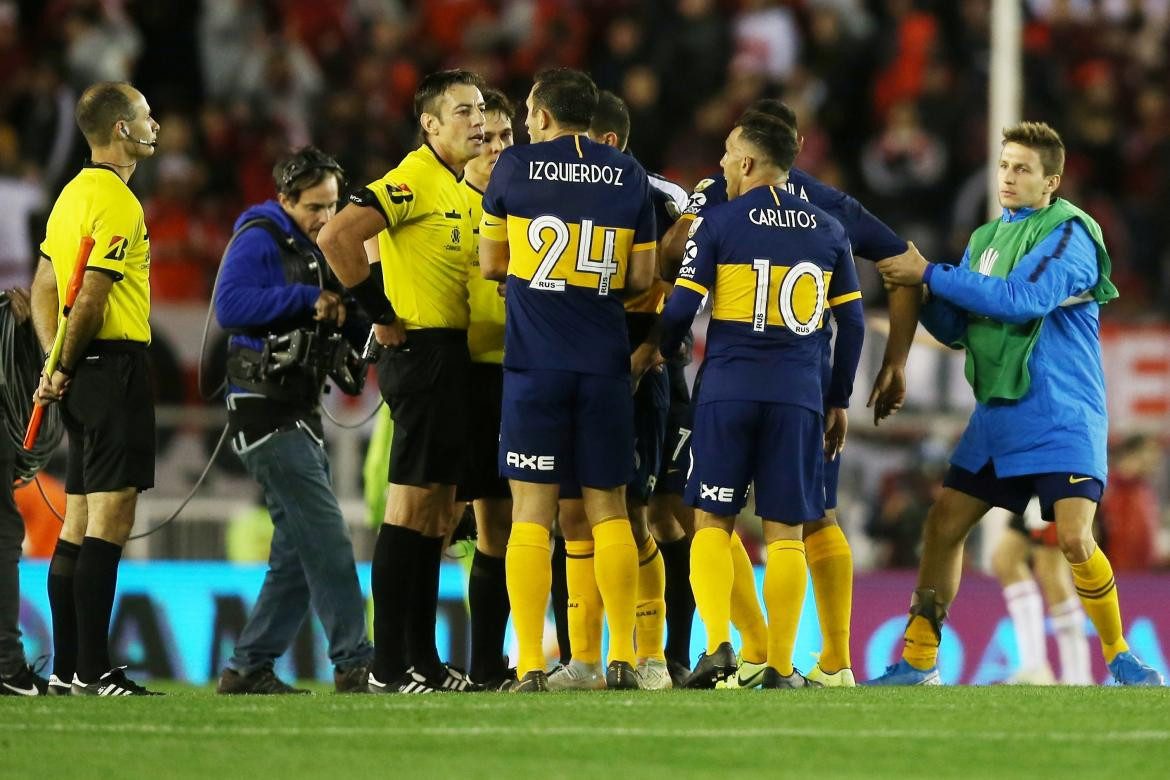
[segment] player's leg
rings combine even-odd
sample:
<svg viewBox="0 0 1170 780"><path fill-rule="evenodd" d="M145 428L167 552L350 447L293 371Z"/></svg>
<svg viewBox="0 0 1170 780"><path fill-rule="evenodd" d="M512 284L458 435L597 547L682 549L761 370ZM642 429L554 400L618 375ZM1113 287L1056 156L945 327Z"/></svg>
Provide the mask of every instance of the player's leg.
<svg viewBox="0 0 1170 780"><path fill-rule="evenodd" d="M471 654L470 675L477 683L497 689L510 679L504 654L504 645L507 622L510 610L507 592L505 557L511 526L512 503L510 498L483 498L473 501L477 532L476 546L469 577L468 596L471 619Z"/></svg>
<svg viewBox="0 0 1170 780"><path fill-rule="evenodd" d="M1013 514L1012 519L1000 538L992 554L991 569L1003 589L1004 600L1011 618L1019 652L1019 666L1008 682L1020 684L1051 684L1054 680L1047 658L1043 603L1040 590L1029 566L1033 545L1021 514Z"/></svg>
<svg viewBox="0 0 1170 780"><path fill-rule="evenodd" d="M764 587L764 598L768 613L768 658L761 685L766 688L806 688L811 683L793 666L793 649L805 598L808 575L803 525L823 518L825 513L823 438L823 421L819 414L803 407L785 404L763 404L763 415L755 433L756 465L753 477L757 513L764 519L764 537L767 547Z"/></svg>
<svg viewBox="0 0 1170 780"><path fill-rule="evenodd" d="M510 607L519 646L519 655L516 666L519 682L512 690L519 692L536 692L548 690L543 645L543 632L551 586L550 529L556 516L560 484L573 473L572 431L573 423L572 407L576 390L575 378L565 372L505 370L498 461L501 475L509 479L513 501L513 515L505 562Z"/></svg>
<svg viewBox="0 0 1170 780"><path fill-rule="evenodd" d="M739 658L744 680L737 673L736 684L747 688L763 679L754 679L763 672L768 653L768 628L760 602L755 575L755 568L739 534L733 530L730 539L730 552L732 557L733 575L730 609L731 621L739 633L742 641Z"/></svg>
<svg viewBox="0 0 1170 780"><path fill-rule="evenodd" d="M1071 567L1076 591L1087 614L1097 631L1106 663L1117 682L1123 685L1162 685L1162 679L1159 673L1142 662L1130 651L1124 636L1118 595L1111 565L1093 537L1092 526L1102 490L1101 483L1094 479L1074 483L1075 476L1054 473L1036 481L1042 508L1052 507L1044 516L1054 517L1060 549ZM1082 492L1091 487L1095 487L1092 493Z"/></svg>
<svg viewBox="0 0 1170 780"><path fill-rule="evenodd" d="M673 505L681 502L681 496L656 493L651 497L648 512L649 527L661 554L665 577L664 599L666 615L666 640L664 654L673 685L680 685L689 671L691 634L695 610L694 598L689 582L690 539L674 513Z"/></svg>
<svg viewBox="0 0 1170 780"><path fill-rule="evenodd" d="M1093 685L1090 657L1090 648L1085 626L1087 618L1076 592L1071 571L1056 541L1055 526L1050 524L1051 533L1046 533L1033 550L1034 571L1045 600L1048 604L1052 628L1056 639L1060 661L1060 682L1067 685ZM1053 537L1053 543L1046 542L1048 535Z"/></svg>
<svg viewBox="0 0 1170 780"><path fill-rule="evenodd" d="M567 662L562 648L562 666L549 675L549 690L595 690L605 688L605 671L601 657L603 627L605 615L601 592L598 586L595 569L595 545L591 527L585 511L579 487L575 485L562 485L559 505L558 524L564 537L565 559L566 619L569 645L571 649Z"/></svg>
<svg viewBox="0 0 1170 780"><path fill-rule="evenodd" d="M752 588L751 600L759 610L754 574L749 560L745 572L736 568L737 543L743 559L747 556L733 530L735 517L744 506L754 459L754 429L758 423L759 405L748 402L723 401L700 404L696 407L692 449L692 465L684 498L696 509L695 532L691 545L691 583L697 608L707 631L707 647L684 684L688 687L708 688L716 686L734 674L737 666L730 640L730 624L735 618L735 588ZM763 661L766 655L766 632L764 628L764 648L756 660ZM744 625L737 623L742 635Z"/></svg>
<svg viewBox="0 0 1170 780"><path fill-rule="evenodd" d="M937 659L942 623L958 589L961 576L963 549L967 535L992 506L992 500L1020 511L1026 506L1029 495L1016 484L997 479L990 464L976 474L951 466L938 499L928 513L923 532L923 552L919 568L917 588L914 593L904 638L902 660L888 668L885 674L866 683L870 685L899 685L938 684Z"/></svg>
<svg viewBox="0 0 1170 780"><path fill-rule="evenodd" d="M16 446L7 435L0 435L0 695L12 695L25 696L42 695L47 692L48 681L36 674L27 662L21 637L19 616L21 600L20 593L19 566L25 534L25 525L14 499L14 481L16 461Z"/></svg>
<svg viewBox="0 0 1170 780"><path fill-rule="evenodd" d="M808 567L813 587L822 637L822 650L817 663L808 677L824 685L847 686L854 684L849 645L853 582L853 570L851 549L837 521L836 508L841 459L840 454L832 460L823 461L826 515L820 520L802 525Z"/></svg>

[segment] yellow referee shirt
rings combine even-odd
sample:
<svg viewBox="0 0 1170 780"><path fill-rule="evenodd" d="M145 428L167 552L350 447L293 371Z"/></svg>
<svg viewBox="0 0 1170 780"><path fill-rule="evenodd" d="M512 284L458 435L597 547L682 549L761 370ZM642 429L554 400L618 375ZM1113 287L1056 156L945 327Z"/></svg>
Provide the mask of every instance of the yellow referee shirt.
<svg viewBox="0 0 1170 780"><path fill-rule="evenodd" d="M376 205L386 219L387 227L378 237L384 284L386 295L407 329L434 328L468 329L470 319L467 284L469 265L476 257L470 209L462 179L443 163L429 145L425 144L406 156L398 166L366 188L376 201L362 205Z"/></svg>
<svg viewBox="0 0 1170 780"><path fill-rule="evenodd" d="M87 272L95 270L109 274L115 281L108 296L102 324L94 338L102 340L126 340L146 343L150 342L150 248L142 206L127 185L112 168L88 163L63 189L52 208L39 253L53 264L59 301L63 305L67 285L76 263L79 246L83 236L93 236L95 244L88 261Z"/></svg>
<svg viewBox="0 0 1170 780"><path fill-rule="evenodd" d="M503 360L505 317L505 301L498 293L498 282L483 279L478 256L478 226L482 217L482 193L465 180L466 195L474 225L471 257L467 284L470 308L470 322L468 332L469 351L473 362L501 364Z"/></svg>

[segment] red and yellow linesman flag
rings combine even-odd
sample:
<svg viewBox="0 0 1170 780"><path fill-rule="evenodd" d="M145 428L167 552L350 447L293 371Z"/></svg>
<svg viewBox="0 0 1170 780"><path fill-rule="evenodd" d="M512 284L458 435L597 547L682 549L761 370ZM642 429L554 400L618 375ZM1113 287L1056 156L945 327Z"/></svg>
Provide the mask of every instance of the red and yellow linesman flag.
<svg viewBox="0 0 1170 780"><path fill-rule="evenodd" d="M75 267L71 275L66 289L64 304L58 320L58 325L54 342L43 369L43 374L51 378L58 365L66 331L67 320L81 287L90 255L95 244L94 237L86 236L82 238ZM31 450L35 444L44 412L46 406L34 405L23 443L24 450Z"/></svg>

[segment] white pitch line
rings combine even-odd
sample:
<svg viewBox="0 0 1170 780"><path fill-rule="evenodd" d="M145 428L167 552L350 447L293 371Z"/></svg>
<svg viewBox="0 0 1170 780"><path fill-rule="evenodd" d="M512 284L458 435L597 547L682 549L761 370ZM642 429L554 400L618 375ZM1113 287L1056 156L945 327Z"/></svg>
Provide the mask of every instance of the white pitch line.
<svg viewBox="0 0 1170 780"><path fill-rule="evenodd" d="M427 726L391 725L383 728L364 726L263 726L229 725L183 726L159 724L116 724L36 723L23 722L5 725L5 730L14 731L72 733L109 733L169 736L328 737L380 737L385 738L507 736L566 737L726 739L730 737L743 738L838 738L892 740L909 738L956 739L973 741L1128 742L1170 741L1170 730L1158 730L1096 732L927 730L919 729L837 729L772 727L695 729L595 726L537 726L531 727L499 725L461 726Z"/></svg>

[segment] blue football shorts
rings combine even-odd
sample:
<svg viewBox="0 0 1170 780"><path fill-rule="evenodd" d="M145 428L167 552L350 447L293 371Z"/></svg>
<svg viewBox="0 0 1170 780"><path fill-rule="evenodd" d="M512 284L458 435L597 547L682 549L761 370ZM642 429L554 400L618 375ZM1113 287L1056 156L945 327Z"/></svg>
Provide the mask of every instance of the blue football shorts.
<svg viewBox="0 0 1170 780"><path fill-rule="evenodd" d="M634 441L633 399L629 377L606 376L554 370L517 370L505 368L504 377L499 456L500 474L509 479L539 483L578 484L593 488L606 489L627 484L633 475Z"/></svg>
<svg viewBox="0 0 1170 780"><path fill-rule="evenodd" d="M1054 472L1005 477L997 477L993 463L990 459L976 474L951 464L944 480L943 485L990 504L1019 514L1024 512L1033 495L1039 498L1042 519L1050 522L1055 519L1054 504L1063 498L1082 497L1098 503L1103 495L1104 486L1100 480L1078 473Z"/></svg>
<svg viewBox="0 0 1170 780"><path fill-rule="evenodd" d="M692 463L684 497L689 505L716 515L729 516L737 514L745 506L749 487L754 485L756 514L765 519L795 526L824 517L825 497L822 415L797 405L748 401L712 401L696 405L691 449Z"/></svg>

